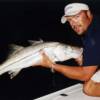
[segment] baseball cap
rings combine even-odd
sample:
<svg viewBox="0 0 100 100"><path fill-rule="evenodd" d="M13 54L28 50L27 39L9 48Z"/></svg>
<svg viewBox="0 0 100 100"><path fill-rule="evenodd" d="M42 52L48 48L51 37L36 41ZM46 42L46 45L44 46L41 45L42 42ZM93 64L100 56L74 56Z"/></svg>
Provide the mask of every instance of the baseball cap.
<svg viewBox="0 0 100 100"><path fill-rule="evenodd" d="M64 9L64 14L61 19L61 23L64 24L67 20L68 19L64 16L72 16L78 14L80 11L85 10L89 10L89 6L87 4L83 3L71 3L67 5L66 5Z"/></svg>

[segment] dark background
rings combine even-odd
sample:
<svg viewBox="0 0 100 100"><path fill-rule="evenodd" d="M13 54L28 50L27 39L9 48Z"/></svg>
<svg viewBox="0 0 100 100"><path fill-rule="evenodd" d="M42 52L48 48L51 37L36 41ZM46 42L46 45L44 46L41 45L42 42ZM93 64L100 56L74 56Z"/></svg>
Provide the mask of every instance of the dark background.
<svg viewBox="0 0 100 100"><path fill-rule="evenodd" d="M68 22L64 25L63 26L60 22L61 16L62 16L64 12L63 11L65 5L71 2L80 2L80 1L84 2L88 4L92 10L92 12L99 16L100 12L100 0L0 0L0 63L1 63L6 60L7 56L8 56L9 50L8 45L12 43L14 43L20 45L27 46L28 44L27 40L39 40L40 38L44 40L45 41L57 41L66 43L70 43L76 45L81 45L79 37L76 35L72 33L74 33L68 25L67 27ZM7 73L1 76L0 77L0 100L31 100L38 97L42 96L55 91L69 86L78 82L80 81L77 81L66 78L62 75L58 73L52 74L49 69L44 69L40 67L33 68L29 67L31 68L23 69L18 76L11 80L10 79L8 74ZM63 62L62 64L70 64L74 65L75 63L74 61L70 61L68 62Z"/></svg>

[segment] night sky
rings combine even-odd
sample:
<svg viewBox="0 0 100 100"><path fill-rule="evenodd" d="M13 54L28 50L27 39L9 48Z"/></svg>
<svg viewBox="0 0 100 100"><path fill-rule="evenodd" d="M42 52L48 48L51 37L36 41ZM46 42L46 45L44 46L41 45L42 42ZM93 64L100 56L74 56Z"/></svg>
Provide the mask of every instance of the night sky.
<svg viewBox="0 0 100 100"><path fill-rule="evenodd" d="M63 25L60 22L61 17L64 13L63 11L66 4L70 2L74 2L75 1L80 2L81 0L31 0L0 0L0 63L1 63L6 60L9 52L9 48L8 45L13 43L16 44L24 46L28 46L29 45L28 40L37 40L42 39L45 41L57 41L65 43L70 43L76 45L81 45L79 37L76 35L74 33L71 29L67 24ZM0 100L31 100L33 99L52 92L69 86L78 82L80 81L77 81L66 78L62 75L58 73L52 74L49 69L44 69L40 67L34 68L29 67L31 68L24 69L20 72L18 76L11 80L9 77L7 73L1 76L0 77ZM100 14L100 4L100 0L82 0L84 2L90 5L92 12L98 15ZM70 62L74 64L74 61L70 61ZM67 63L65 62L64 62L65 65ZM67 62L69 65L70 63Z"/></svg>

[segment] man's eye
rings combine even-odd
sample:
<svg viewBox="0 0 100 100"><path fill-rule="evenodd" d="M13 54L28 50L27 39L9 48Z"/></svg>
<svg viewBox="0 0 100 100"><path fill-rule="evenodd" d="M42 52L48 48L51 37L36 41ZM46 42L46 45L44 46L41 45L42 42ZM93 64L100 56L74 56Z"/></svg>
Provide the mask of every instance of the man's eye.
<svg viewBox="0 0 100 100"><path fill-rule="evenodd" d="M78 16L80 15L76 15L76 18L80 17Z"/></svg>
<svg viewBox="0 0 100 100"><path fill-rule="evenodd" d="M72 19L68 19L69 23L71 20Z"/></svg>

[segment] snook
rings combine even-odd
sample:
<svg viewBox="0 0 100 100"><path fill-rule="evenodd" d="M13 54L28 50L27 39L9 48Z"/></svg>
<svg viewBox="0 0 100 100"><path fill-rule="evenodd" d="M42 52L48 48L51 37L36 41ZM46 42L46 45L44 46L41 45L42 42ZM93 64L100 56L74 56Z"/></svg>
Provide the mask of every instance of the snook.
<svg viewBox="0 0 100 100"><path fill-rule="evenodd" d="M76 59L76 62L77 60L79 64L82 64L82 58L83 48L76 47L65 44L58 42L49 42L37 41L39 42L35 42L31 43L31 45L27 47L17 46L19 45L14 45L12 46L11 44L11 47L13 51L13 52L9 54L8 58L4 63L0 65L0 75L1 75L6 72L8 72L10 74L10 78L12 78L18 74L21 70L21 69L26 68L39 63L42 59L42 56L40 52L41 51L45 52L45 53L50 59L50 60L54 62L59 61L63 61L68 60L72 58Z"/></svg>

